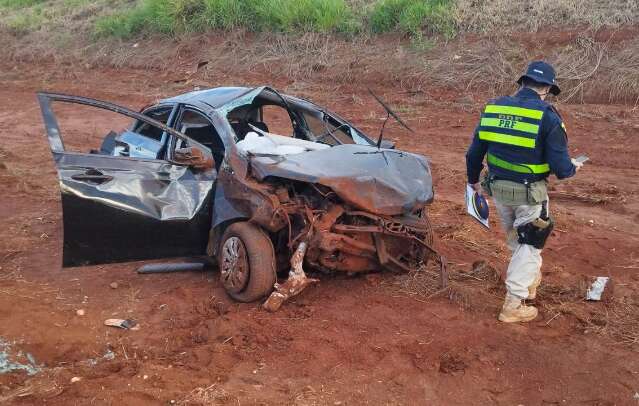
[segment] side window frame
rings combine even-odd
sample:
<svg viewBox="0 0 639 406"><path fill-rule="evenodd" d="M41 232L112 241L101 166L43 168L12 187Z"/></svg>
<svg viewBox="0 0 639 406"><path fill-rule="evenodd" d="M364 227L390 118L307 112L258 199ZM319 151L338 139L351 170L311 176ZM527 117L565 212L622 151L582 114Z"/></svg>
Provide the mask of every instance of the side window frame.
<svg viewBox="0 0 639 406"><path fill-rule="evenodd" d="M168 127L172 127L172 123L175 119L177 114L177 105L174 103L168 103L164 104L159 104L150 106L142 109L140 113L146 116L152 111L166 109L170 109L169 116L165 125ZM170 137L167 131L163 130L160 142L161 144L161 148L157 160L161 160L165 161L168 160L168 148ZM141 120L136 120L131 127L131 131L135 132L135 127L137 127ZM144 134L136 133L141 136L146 137ZM153 125L148 123L146 124Z"/></svg>
<svg viewBox="0 0 639 406"><path fill-rule="evenodd" d="M157 121L143 114L112 103L84 97L57 93L39 92L37 94L45 127L51 150L54 155L61 154L96 157L96 155L89 152L69 151L65 149L64 144L56 116L51 107L52 102L75 104L84 105L98 109L105 110L156 126L169 134L170 140L179 138L185 140L201 147L202 145L182 134L170 126ZM149 158L106 155L100 155L101 158L110 159L121 159L135 161L141 161L166 162L177 165L184 166L184 164L174 161L170 155L166 151L163 159L159 158L155 159ZM179 105L175 104L171 113L168 124L172 124L177 109Z"/></svg>
<svg viewBox="0 0 639 406"><path fill-rule="evenodd" d="M171 128L177 132L181 133L179 126L181 126L182 120L185 112L190 110L204 117L215 130L220 140L224 145L224 155L227 155L227 146L221 134L219 129L209 115L200 109L192 105L182 103L177 105L176 105L172 115L175 115L171 121ZM178 136L170 135L167 143L166 154L167 160L171 160L177 145ZM191 143L200 144L196 141L191 139L186 136L181 140Z"/></svg>
<svg viewBox="0 0 639 406"><path fill-rule="evenodd" d="M264 107L270 106L279 108L286 112L288 118L290 122L292 133L289 137L294 138L308 140L308 136L306 130L306 123L299 111L292 107L290 112L286 107L276 103L264 103L258 106L258 116L260 121L268 125L264 120ZM304 138L300 138L300 134L304 136ZM271 132L271 127L269 127L269 132Z"/></svg>

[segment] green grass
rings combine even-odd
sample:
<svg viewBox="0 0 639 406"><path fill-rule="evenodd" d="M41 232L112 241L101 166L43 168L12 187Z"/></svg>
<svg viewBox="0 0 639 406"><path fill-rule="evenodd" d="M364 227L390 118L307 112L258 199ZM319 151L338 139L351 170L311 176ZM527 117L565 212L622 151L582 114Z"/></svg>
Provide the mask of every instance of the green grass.
<svg viewBox="0 0 639 406"><path fill-rule="evenodd" d="M42 25L53 31L66 28L70 24L83 26L83 35L87 34L87 26L91 27L91 34L98 38L114 37L124 39L160 34L171 37L185 33L240 29L255 32L272 32L295 33L312 32L344 34L398 32L409 35L416 44L429 44L428 40L424 41L423 34L441 34L452 36L455 31L452 17L455 0L119 0L115 1L99 0L0 0L0 29L3 25L19 35L39 30Z"/></svg>
<svg viewBox="0 0 639 406"><path fill-rule="evenodd" d="M6 25L15 35L20 36L25 35L30 32L38 31L47 18L47 14L45 9L41 5L34 3L34 7L28 9L15 14L6 20ZM20 7L30 7L25 5Z"/></svg>
<svg viewBox="0 0 639 406"><path fill-rule="evenodd" d="M410 34L414 38L421 38L423 29L430 33L454 35L451 0L374 0L370 7L356 10L345 0L140 0L135 7L99 19L96 26L96 34L101 37L111 37L128 38L138 35L157 33L172 35L183 33L217 30L245 29L249 31L351 33L369 30L374 33L396 31Z"/></svg>
<svg viewBox="0 0 639 406"><path fill-rule="evenodd" d="M455 25L453 15L453 2L449 0L379 0L374 4L370 17L370 27L373 32L378 33L397 31L407 34L420 41L424 32L442 34L451 38L455 33Z"/></svg>
<svg viewBox="0 0 639 406"><path fill-rule="evenodd" d="M5 8L21 8L30 7L37 4L45 2L47 0L0 0L0 8L4 7Z"/></svg>
<svg viewBox="0 0 639 406"><path fill-rule="evenodd" d="M351 9L344 0L143 0L133 8L98 20L95 31L100 36L111 36L126 38L141 34L159 33L173 35L181 33L198 32L209 30L228 30L238 28L254 31L297 32L311 31L316 32L349 32L355 30L358 26Z"/></svg>

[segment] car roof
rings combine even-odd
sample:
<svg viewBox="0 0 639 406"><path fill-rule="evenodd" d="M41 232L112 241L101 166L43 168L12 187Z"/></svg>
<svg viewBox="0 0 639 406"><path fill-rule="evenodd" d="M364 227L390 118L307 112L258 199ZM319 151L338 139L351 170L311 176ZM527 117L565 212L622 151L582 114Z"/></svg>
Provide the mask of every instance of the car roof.
<svg viewBox="0 0 639 406"><path fill-rule="evenodd" d="M198 90L186 93L169 98L161 100L161 103L178 103L193 104L195 105L203 103L212 107L216 108L221 106L249 91L254 88L242 87L218 87L216 88Z"/></svg>

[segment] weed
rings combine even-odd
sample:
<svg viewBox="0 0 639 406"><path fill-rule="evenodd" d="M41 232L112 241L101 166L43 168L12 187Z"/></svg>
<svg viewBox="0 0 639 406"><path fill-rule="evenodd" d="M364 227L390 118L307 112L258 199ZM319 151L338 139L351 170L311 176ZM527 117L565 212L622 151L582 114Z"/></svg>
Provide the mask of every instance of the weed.
<svg viewBox="0 0 639 406"><path fill-rule="evenodd" d="M431 33L443 34L448 37L452 37L455 33L455 27L453 15L453 3L449 0L378 0L374 5L373 9L370 16L370 26L372 31L377 33L388 32L397 30L413 37L418 37L425 31Z"/></svg>
<svg viewBox="0 0 639 406"><path fill-rule="evenodd" d="M0 0L0 7L11 8L22 8L31 7L31 6L45 2L45 0Z"/></svg>
<svg viewBox="0 0 639 406"><path fill-rule="evenodd" d="M36 9L21 12L15 15L6 22L7 27L16 35L19 36L25 35L30 32L39 30L45 18L41 8L34 8Z"/></svg>

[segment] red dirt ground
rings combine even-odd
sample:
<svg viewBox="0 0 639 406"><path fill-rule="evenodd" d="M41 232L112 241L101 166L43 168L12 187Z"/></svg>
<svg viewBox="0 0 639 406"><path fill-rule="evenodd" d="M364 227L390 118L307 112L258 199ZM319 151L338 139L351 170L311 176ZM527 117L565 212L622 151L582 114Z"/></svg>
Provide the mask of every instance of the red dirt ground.
<svg viewBox="0 0 639 406"><path fill-rule="evenodd" d="M568 312L549 313L542 305L540 318L526 325L504 325L497 322L498 300L482 302L484 296L470 297L471 308L439 294L429 298L396 289L398 275L384 274L369 277L321 276L322 281L272 315L261 310L258 304L236 304L226 296L215 272L140 276L134 272L139 263L61 270L61 211L56 176L34 93L41 88L105 99L138 108L162 96L190 90L155 72L3 65L0 72L0 339L14 343L13 349L31 353L43 370L32 378L21 372L0 375L0 398L14 404L239 404L344 405L350 404L517 405L634 405L639 387L639 361L636 325L624 339L607 334L606 320L596 331ZM639 279L639 113L624 106L584 105L561 107L570 134L571 154L587 153L591 159L575 179L554 183L551 207L558 221L558 229L544 253L544 283L568 287L577 287L584 276L610 276L615 280L614 301L638 300ZM417 132L412 136L392 125L388 132L401 148L430 156L435 172L436 201L430 212L443 249L456 270L469 268L475 260L484 259L503 272L506 263L502 232L485 232L463 213L464 153L481 106L460 101L462 96L435 89L430 93L407 94L379 85L374 89L396 107ZM381 110L362 88L341 87L338 95L322 91L323 83L298 84L256 75L232 83L270 84L312 98L374 133L380 125ZM137 331L120 331L103 326L103 320L113 317L137 319L141 328ZM94 129L89 116L71 123L79 129ZM576 303L580 311L596 311L604 303ZM552 297L542 292L538 304ZM231 83L210 81L211 87ZM113 359L103 357L111 350Z"/></svg>

